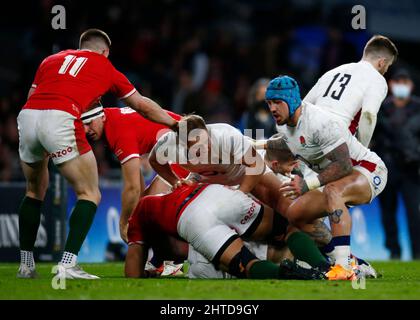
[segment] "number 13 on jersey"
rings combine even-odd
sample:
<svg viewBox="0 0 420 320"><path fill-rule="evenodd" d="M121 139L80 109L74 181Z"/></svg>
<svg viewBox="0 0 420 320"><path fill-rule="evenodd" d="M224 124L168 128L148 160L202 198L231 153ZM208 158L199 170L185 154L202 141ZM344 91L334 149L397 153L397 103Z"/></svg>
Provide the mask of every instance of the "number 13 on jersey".
<svg viewBox="0 0 420 320"><path fill-rule="evenodd" d="M339 80L340 88L338 88L331 93L331 98L335 99L336 100L340 100L341 97L346 87L349 83L351 79L351 75L349 74L344 74ZM341 74L337 73L334 77L323 96L324 97L328 96L329 93L332 87ZM336 91L340 90L339 91L339 92Z"/></svg>

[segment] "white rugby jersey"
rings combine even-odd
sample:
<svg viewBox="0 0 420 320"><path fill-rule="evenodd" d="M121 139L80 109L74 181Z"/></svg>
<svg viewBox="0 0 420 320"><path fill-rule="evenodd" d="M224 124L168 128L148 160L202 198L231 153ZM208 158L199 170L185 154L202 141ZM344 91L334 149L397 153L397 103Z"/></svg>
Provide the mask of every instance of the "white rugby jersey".
<svg viewBox="0 0 420 320"><path fill-rule="evenodd" d="M186 148L180 145L178 151L176 140L176 134L172 131L167 133L160 138L155 146L156 155L159 162L159 151L156 149L159 144L165 140L164 144L159 148L163 147L160 153L167 149L166 156L169 163L178 163L191 172L200 174L201 182L216 184L229 185L236 185L240 184L246 172L246 166L241 163L243 157L248 150L252 145L249 139L242 135L239 130L227 124L220 123L216 124L211 124L207 125L211 139L211 157L207 164L199 163L185 163L185 158L177 157L177 153L187 155Z"/></svg>
<svg viewBox="0 0 420 320"><path fill-rule="evenodd" d="M363 61L352 63L342 65L327 72L320 78L304 99L305 101L321 107L343 119L346 125L350 130L353 135L356 132L362 111L367 111L376 115L381 105L387 94L388 87L385 79L369 62Z"/></svg>
<svg viewBox="0 0 420 320"><path fill-rule="evenodd" d="M286 138L286 142L293 154L305 163L313 170L318 173L324 170L331 162L324 156L343 143L347 143L353 166L359 165L373 172L378 164L383 163L378 155L362 145L350 132L343 124L338 117L331 114L324 109L306 102L302 102L302 112L297 124L295 127L285 125L277 127L278 132L283 134Z"/></svg>

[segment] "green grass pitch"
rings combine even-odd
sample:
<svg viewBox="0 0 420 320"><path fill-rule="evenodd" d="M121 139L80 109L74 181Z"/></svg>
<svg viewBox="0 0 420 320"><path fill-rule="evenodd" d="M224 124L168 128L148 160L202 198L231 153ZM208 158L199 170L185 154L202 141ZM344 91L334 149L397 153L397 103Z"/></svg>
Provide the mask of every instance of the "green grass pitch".
<svg viewBox="0 0 420 320"><path fill-rule="evenodd" d="M134 279L124 279L123 274L123 263L87 264L81 266L88 272L99 275L102 279L93 281L79 280L66 280L66 290L54 290L51 285L52 276L51 271L52 264L37 263L37 268L40 278L27 280L16 278L17 264L0 263L0 299L166 299L233 299L237 300L248 299L389 299L420 299L420 262L374 262L374 267L382 274L382 278L366 280L365 289L353 289L351 282L315 281L249 280L191 280L184 278Z"/></svg>

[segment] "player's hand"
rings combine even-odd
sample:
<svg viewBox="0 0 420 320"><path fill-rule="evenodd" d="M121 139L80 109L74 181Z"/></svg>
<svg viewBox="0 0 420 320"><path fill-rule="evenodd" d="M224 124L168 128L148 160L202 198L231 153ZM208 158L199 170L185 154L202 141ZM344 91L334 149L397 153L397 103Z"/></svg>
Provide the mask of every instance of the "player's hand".
<svg viewBox="0 0 420 320"><path fill-rule="evenodd" d="M303 178L297 175L295 175L290 182L284 184L279 190L283 195L283 196L288 197L293 200L307 192L309 190L307 185Z"/></svg>
<svg viewBox="0 0 420 320"><path fill-rule="evenodd" d="M177 181L172 187L173 191L174 190L184 185L186 185L190 186L196 184L197 182L193 180L187 179L181 179Z"/></svg>
<svg viewBox="0 0 420 320"><path fill-rule="evenodd" d="M170 127L171 130L175 132L178 132L179 130L179 121L175 121L173 125L171 126Z"/></svg>
<svg viewBox="0 0 420 320"><path fill-rule="evenodd" d="M124 221L120 221L119 227L120 231L120 235L122 239L125 243L128 243L128 235L127 237L128 229L128 222Z"/></svg>

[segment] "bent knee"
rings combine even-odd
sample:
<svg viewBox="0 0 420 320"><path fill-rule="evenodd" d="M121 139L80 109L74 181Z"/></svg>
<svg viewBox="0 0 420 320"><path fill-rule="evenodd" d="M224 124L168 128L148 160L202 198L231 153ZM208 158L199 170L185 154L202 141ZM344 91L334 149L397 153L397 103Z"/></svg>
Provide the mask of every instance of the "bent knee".
<svg viewBox="0 0 420 320"><path fill-rule="evenodd" d="M83 192L79 192L77 195L77 198L80 199L88 200L93 202L97 205L100 203L101 199L101 194L98 188L95 190L87 190Z"/></svg>
<svg viewBox="0 0 420 320"><path fill-rule="evenodd" d="M338 186L333 183L331 183L324 186L323 192L326 196L327 197L327 201L334 200L336 200L342 197L342 190Z"/></svg>

